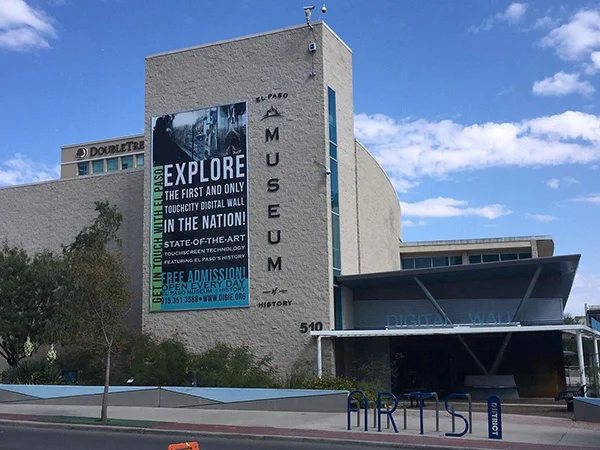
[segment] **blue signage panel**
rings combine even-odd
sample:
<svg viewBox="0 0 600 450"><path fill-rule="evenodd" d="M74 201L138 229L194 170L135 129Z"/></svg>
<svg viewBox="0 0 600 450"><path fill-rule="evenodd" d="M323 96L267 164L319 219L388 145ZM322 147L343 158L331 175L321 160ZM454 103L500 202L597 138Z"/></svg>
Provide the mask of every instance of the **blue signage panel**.
<svg viewBox="0 0 600 450"><path fill-rule="evenodd" d="M499 396L490 396L487 401L488 409L488 435L490 439L502 439L502 426L501 403Z"/></svg>
<svg viewBox="0 0 600 450"><path fill-rule="evenodd" d="M247 148L246 128L247 124L246 102L231 104L153 117L151 157L152 164L151 255L151 292L150 311L172 311L243 307L249 307L248 217Z"/></svg>

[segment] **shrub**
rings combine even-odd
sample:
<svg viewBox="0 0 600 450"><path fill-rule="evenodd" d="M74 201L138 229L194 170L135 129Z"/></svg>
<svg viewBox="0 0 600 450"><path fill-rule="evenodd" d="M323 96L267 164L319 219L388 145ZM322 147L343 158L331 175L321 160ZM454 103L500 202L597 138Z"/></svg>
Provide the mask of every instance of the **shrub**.
<svg viewBox="0 0 600 450"><path fill-rule="evenodd" d="M135 385L158 386L178 386L185 385L189 379L188 368L191 355L179 337L175 336L161 341L149 334L131 333L117 348L115 359L115 381L119 384L125 384L128 378L133 377Z"/></svg>
<svg viewBox="0 0 600 450"><path fill-rule="evenodd" d="M57 358L56 362L63 371L77 370L77 385L103 385L104 381L104 362L103 357L91 351L73 347L66 347L57 352Z"/></svg>
<svg viewBox="0 0 600 450"><path fill-rule="evenodd" d="M27 358L20 361L17 365L10 368L5 372L5 378L7 383L12 384L45 385L58 385L63 384L62 372L59 366L53 363L49 363L45 360L38 360Z"/></svg>
<svg viewBox="0 0 600 450"><path fill-rule="evenodd" d="M217 343L214 347L192 358L190 369L197 372L197 386L224 387L269 388L279 387L276 375L276 371L272 364L272 359L269 355L259 359L247 346L234 347L224 343Z"/></svg>

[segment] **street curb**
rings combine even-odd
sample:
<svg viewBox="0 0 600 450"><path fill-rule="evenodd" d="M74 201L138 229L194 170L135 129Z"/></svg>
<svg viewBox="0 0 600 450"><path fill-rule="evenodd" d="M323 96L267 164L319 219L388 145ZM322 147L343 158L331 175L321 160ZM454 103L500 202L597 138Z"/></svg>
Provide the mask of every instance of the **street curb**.
<svg viewBox="0 0 600 450"><path fill-rule="evenodd" d="M77 431L99 431L149 435L182 434L204 437L218 437L230 439L244 439L258 441L264 440L273 441L288 441L312 443L325 441L335 443L347 443L348 439L329 437L293 436L262 434L251 434L186 430L119 426L78 424L55 422L40 422L32 420L19 421L19 420L0 419L0 425L7 425L21 428L29 426L44 429L53 429L60 428ZM412 443L371 441L359 439L352 439L352 442L371 447L406 448L425 450L453 450L465 448L461 444L452 446ZM490 450L490 447L468 447L469 450Z"/></svg>

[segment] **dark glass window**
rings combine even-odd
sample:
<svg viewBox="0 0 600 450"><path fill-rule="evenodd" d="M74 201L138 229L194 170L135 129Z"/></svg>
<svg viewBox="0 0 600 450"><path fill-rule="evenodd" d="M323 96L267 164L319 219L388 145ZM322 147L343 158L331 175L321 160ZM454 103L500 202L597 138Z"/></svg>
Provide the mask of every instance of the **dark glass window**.
<svg viewBox="0 0 600 450"><path fill-rule="evenodd" d="M415 258L415 268L417 269L424 268L428 268L432 267L432 263L431 258L427 257L423 257L419 258Z"/></svg>
<svg viewBox="0 0 600 450"><path fill-rule="evenodd" d="M402 269L414 269L415 267L415 263L414 258L402 258Z"/></svg>
<svg viewBox="0 0 600 450"><path fill-rule="evenodd" d="M97 160L92 162L92 169L93 173L100 173L104 172L104 160Z"/></svg>
<svg viewBox="0 0 600 450"><path fill-rule="evenodd" d="M133 164L133 156L131 155L127 156L123 156L121 160L121 167L123 170L128 169L130 169L134 167Z"/></svg>
<svg viewBox="0 0 600 450"><path fill-rule="evenodd" d="M336 95L334 90L329 87L328 90L328 102L329 124L329 140L332 142L337 144L337 129L336 106Z"/></svg>
<svg viewBox="0 0 600 450"><path fill-rule="evenodd" d="M331 180L331 202L332 212L339 214L339 185L338 166L338 162L330 158L330 168L331 172L330 176Z"/></svg>
<svg viewBox="0 0 600 450"><path fill-rule="evenodd" d="M491 262L496 262L500 260L499 254L484 254L486 255L482 255L482 260L484 263Z"/></svg>
<svg viewBox="0 0 600 450"><path fill-rule="evenodd" d="M481 255L469 255L469 264L475 264L480 263L482 262L482 258Z"/></svg>
<svg viewBox="0 0 600 450"><path fill-rule="evenodd" d="M518 258L521 259L527 259L532 258L532 254L530 253L519 253Z"/></svg>
<svg viewBox="0 0 600 450"><path fill-rule="evenodd" d="M119 169L118 164L118 158L110 158L106 160L107 164L107 172L116 171Z"/></svg>
<svg viewBox="0 0 600 450"><path fill-rule="evenodd" d="M334 287L334 296L335 328L337 330L343 330L342 303L342 295L340 287Z"/></svg>
<svg viewBox="0 0 600 450"><path fill-rule="evenodd" d="M432 260L432 265L433 267L437 267L448 266L449 264L448 257L433 257Z"/></svg>
<svg viewBox="0 0 600 450"><path fill-rule="evenodd" d="M449 259L450 265L462 265L462 256L450 256Z"/></svg>
<svg viewBox="0 0 600 450"><path fill-rule="evenodd" d="M334 269L341 269L341 260L340 237L340 222L339 215L335 214L332 214L332 237L333 265Z"/></svg>
<svg viewBox="0 0 600 450"><path fill-rule="evenodd" d="M144 154L140 154L136 155L136 167L143 167L144 165Z"/></svg>
<svg viewBox="0 0 600 450"><path fill-rule="evenodd" d="M78 164L78 176L82 176L90 174L89 173L89 162L81 162L79 163Z"/></svg>
<svg viewBox="0 0 600 450"><path fill-rule="evenodd" d="M337 145L333 143L330 142L329 144L329 148L330 158L336 159L337 161Z"/></svg>
<svg viewBox="0 0 600 450"><path fill-rule="evenodd" d="M510 260L514 260L518 259L518 255L515 253L508 253L506 254L501 254L500 257L502 261Z"/></svg>

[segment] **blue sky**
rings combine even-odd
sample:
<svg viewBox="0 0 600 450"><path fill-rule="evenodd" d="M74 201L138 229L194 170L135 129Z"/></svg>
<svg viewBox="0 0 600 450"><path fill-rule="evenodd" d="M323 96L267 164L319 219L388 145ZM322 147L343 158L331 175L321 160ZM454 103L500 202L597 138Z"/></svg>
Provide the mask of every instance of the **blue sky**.
<svg viewBox="0 0 600 450"><path fill-rule="evenodd" d="M327 13L322 17L353 50L356 135L381 162L396 186L403 209L403 237L405 241L550 234L555 240L555 254L582 253L582 260L567 312L583 314L583 303L600 304L600 82L600 2L575 0L514 2L499 0L429 1L355 1L327 1ZM303 0L204 2L189 0L0 0L0 186L57 178L61 145L143 132L144 96L144 56L151 54L304 23Z"/></svg>

